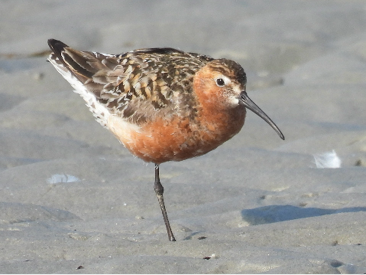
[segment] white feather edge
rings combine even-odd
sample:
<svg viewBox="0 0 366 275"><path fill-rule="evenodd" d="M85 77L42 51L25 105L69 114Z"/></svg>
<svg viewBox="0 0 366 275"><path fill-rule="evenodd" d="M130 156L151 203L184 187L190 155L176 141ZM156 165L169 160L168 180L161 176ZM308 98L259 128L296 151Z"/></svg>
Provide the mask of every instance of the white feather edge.
<svg viewBox="0 0 366 275"><path fill-rule="evenodd" d="M70 84L74 88L74 92L80 95L85 101L86 105L93 114L97 122L107 129L113 132L119 141L125 146L126 143L133 143L133 136L131 136L131 132L140 132L140 128L138 125L132 124L120 117L118 117L110 113L108 109L99 102L96 98L94 94L87 90L84 84L79 81L76 77L72 75L70 71L61 64L57 63L58 58L55 60L50 57L48 59L55 68Z"/></svg>
<svg viewBox="0 0 366 275"><path fill-rule="evenodd" d="M87 90L85 86L74 76L73 76L71 72L62 65L57 63L58 58L55 60L50 57L48 59L58 72L63 76L65 80L67 80L74 89L74 92L80 95L85 101L86 105L93 114L97 122L101 124L104 127L108 129L107 125L110 114L111 115L107 108L101 104L97 101L95 95Z"/></svg>

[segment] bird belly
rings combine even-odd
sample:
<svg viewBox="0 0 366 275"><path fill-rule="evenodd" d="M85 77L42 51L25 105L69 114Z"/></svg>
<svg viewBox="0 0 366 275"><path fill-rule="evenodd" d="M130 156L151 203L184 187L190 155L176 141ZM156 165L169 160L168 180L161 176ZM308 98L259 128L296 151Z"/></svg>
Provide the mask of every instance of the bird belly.
<svg viewBox="0 0 366 275"><path fill-rule="evenodd" d="M155 120L140 126L128 122L120 117L110 116L108 124L108 128L114 133L117 138L131 153L147 162L160 163L171 161L180 161L205 154L216 148L239 132L244 122L238 122L236 127L232 127L224 121L220 123L215 123L207 121L204 123L196 123L189 120L188 118L184 119L177 117L171 120L167 120L163 118Z"/></svg>

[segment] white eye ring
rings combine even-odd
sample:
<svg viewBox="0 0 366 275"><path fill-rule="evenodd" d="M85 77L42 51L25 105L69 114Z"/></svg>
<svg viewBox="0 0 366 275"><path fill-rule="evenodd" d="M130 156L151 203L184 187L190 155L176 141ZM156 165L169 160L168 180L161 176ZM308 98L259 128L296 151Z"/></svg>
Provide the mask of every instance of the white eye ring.
<svg viewBox="0 0 366 275"><path fill-rule="evenodd" d="M216 81L216 85L220 87L226 86L224 85L226 84L224 79L222 78L217 78Z"/></svg>

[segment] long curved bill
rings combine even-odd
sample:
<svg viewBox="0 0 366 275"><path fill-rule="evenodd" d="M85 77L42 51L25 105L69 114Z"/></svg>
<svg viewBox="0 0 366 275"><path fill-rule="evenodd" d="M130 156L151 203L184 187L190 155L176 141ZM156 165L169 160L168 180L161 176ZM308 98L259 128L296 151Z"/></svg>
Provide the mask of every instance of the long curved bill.
<svg viewBox="0 0 366 275"><path fill-rule="evenodd" d="M280 137L280 138L284 140L285 138L283 134L276 124L257 106L254 102L250 99L245 91L243 91L240 96L242 98L240 98L243 103L245 107L252 111L259 116L269 124L277 133Z"/></svg>

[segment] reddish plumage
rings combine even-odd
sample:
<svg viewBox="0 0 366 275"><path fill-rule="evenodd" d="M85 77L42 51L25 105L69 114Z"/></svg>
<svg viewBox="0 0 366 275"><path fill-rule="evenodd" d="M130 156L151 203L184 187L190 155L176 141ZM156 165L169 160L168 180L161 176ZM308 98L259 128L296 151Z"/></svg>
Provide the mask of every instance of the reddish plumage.
<svg viewBox="0 0 366 275"><path fill-rule="evenodd" d="M216 59L200 54L188 53L170 48L154 48L137 50L118 55L103 54L76 50L59 41L50 39L48 43L53 52L48 59L51 63L84 99L99 123L110 130L131 153L147 162L155 162L155 189L167 228L169 239L175 241L166 213L163 198L163 189L159 177L159 164L169 161L179 161L202 155L216 148L239 132L244 124L247 107L259 115L276 130L280 137L284 139L283 134L264 112L250 100L245 91L246 77L244 70L238 63L225 59Z"/></svg>

